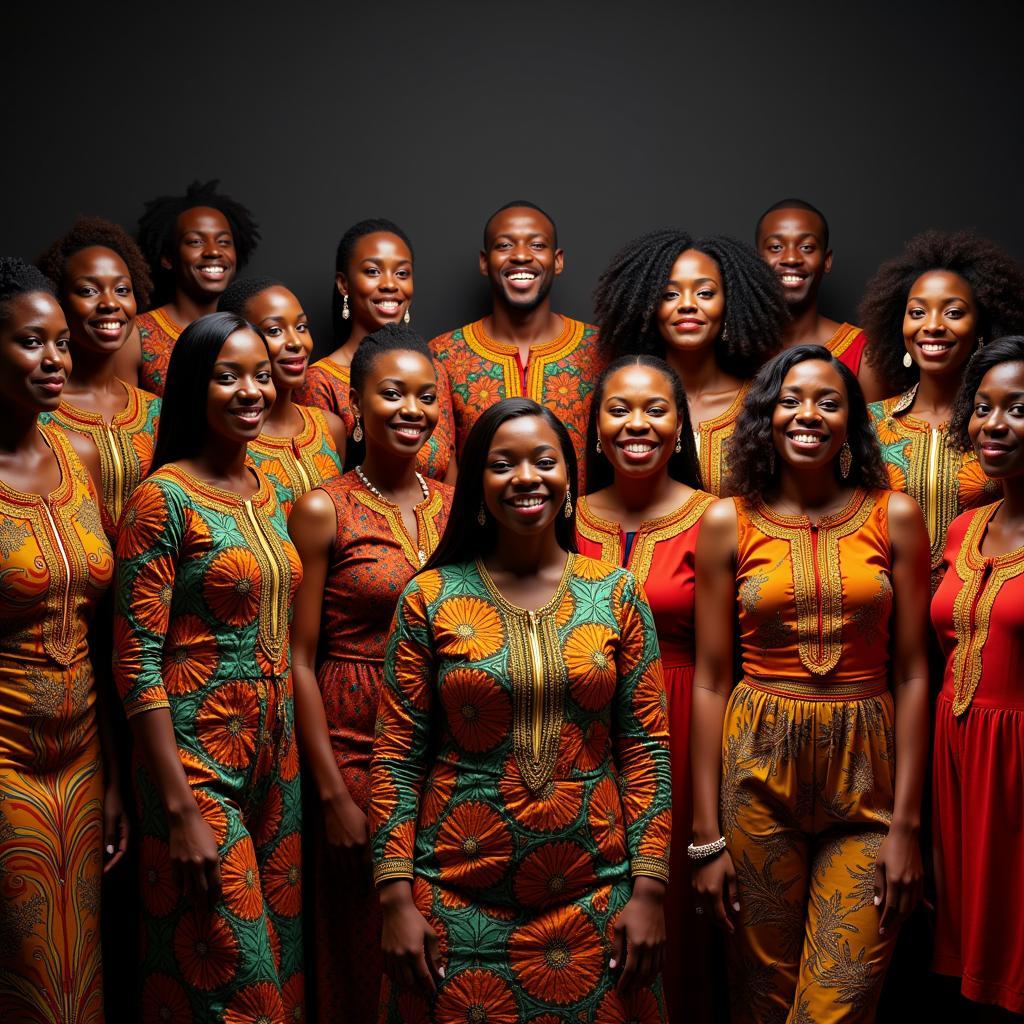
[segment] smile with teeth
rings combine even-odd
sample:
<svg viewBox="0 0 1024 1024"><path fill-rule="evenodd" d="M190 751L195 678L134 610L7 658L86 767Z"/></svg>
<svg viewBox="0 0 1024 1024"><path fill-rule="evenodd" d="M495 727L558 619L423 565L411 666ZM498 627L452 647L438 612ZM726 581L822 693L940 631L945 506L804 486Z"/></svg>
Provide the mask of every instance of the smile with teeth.
<svg viewBox="0 0 1024 1024"><path fill-rule="evenodd" d="M383 299L379 300L374 300L374 304L380 312L386 315L393 315L397 313L401 305L400 300L388 299Z"/></svg>
<svg viewBox="0 0 1024 1024"><path fill-rule="evenodd" d="M629 453L636 454L646 454L658 447L657 443L649 440L626 441L620 444L623 450Z"/></svg>
<svg viewBox="0 0 1024 1024"><path fill-rule="evenodd" d="M784 285L791 286L799 285L806 279L806 275L791 273L785 273L780 276L781 281Z"/></svg>
<svg viewBox="0 0 1024 1024"><path fill-rule="evenodd" d="M522 495L511 498L508 503L517 508L536 508L543 504L547 500L544 496L538 495Z"/></svg>
<svg viewBox="0 0 1024 1024"><path fill-rule="evenodd" d="M807 433L792 433L788 435L795 443L803 445L818 445L824 442L826 438L820 435Z"/></svg>
<svg viewBox="0 0 1024 1024"><path fill-rule="evenodd" d="M123 325L122 321L115 320L95 321L94 326L97 330L104 331L119 331Z"/></svg>
<svg viewBox="0 0 1024 1024"><path fill-rule="evenodd" d="M938 354L949 350L954 347L954 342L918 342L919 346L923 352L930 354Z"/></svg>
<svg viewBox="0 0 1024 1024"><path fill-rule="evenodd" d="M527 282L533 281L538 275L531 271L515 271L508 274L507 276L510 281Z"/></svg>
<svg viewBox="0 0 1024 1024"><path fill-rule="evenodd" d="M226 272L227 268L220 265L205 265L198 268L200 273L211 278L220 279Z"/></svg>
<svg viewBox="0 0 1024 1024"><path fill-rule="evenodd" d="M233 415L247 422L255 422L259 420L263 412L263 406L255 406L232 410Z"/></svg>
<svg viewBox="0 0 1024 1024"><path fill-rule="evenodd" d="M421 426L404 424L402 425L397 425L392 428L397 433L402 436L414 438L419 438L422 434L424 428Z"/></svg>

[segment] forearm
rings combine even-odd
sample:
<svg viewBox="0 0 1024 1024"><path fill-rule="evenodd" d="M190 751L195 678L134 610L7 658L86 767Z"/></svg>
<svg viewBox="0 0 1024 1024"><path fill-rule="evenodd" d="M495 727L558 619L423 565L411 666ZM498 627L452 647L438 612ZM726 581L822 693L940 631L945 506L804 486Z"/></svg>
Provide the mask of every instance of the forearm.
<svg viewBox="0 0 1024 1024"><path fill-rule="evenodd" d="M311 666L296 662L293 667L294 699L298 740L305 764L312 777L321 801L351 798L337 764L330 740L329 728L323 703L318 684Z"/></svg>
<svg viewBox="0 0 1024 1024"><path fill-rule="evenodd" d="M690 745L693 780L694 817L693 825L694 842L701 844L713 842L720 837L719 806L721 771L721 742L727 697L715 690L695 686L693 691Z"/></svg>
<svg viewBox="0 0 1024 1024"><path fill-rule="evenodd" d="M916 830L920 825L922 792L929 748L929 699L927 678L923 676L910 679L895 688L895 732L896 772L894 792L893 826Z"/></svg>
<svg viewBox="0 0 1024 1024"><path fill-rule="evenodd" d="M182 765L175 737L170 711L166 708L159 707L135 715L131 720L134 734L142 757L150 774L168 818L176 818L198 809Z"/></svg>

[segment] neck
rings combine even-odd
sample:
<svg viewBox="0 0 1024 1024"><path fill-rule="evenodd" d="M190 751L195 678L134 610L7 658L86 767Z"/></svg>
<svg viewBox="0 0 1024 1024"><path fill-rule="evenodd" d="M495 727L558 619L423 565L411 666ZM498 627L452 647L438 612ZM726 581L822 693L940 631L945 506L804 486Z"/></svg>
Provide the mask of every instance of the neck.
<svg viewBox="0 0 1024 1024"><path fill-rule="evenodd" d="M927 410L935 412L951 412L960 381L955 374L945 375L927 374L921 373L919 380L917 393L913 404L917 410Z"/></svg>
<svg viewBox="0 0 1024 1024"><path fill-rule="evenodd" d="M1001 515L1004 521L1024 522L1024 474L1019 474L1012 477L1005 478L1001 481L1003 493L1003 504Z"/></svg>
<svg viewBox="0 0 1024 1024"><path fill-rule="evenodd" d="M667 464L656 472L644 477L631 477L617 472L609 489L610 495L617 506L633 514L642 513L647 510L661 505L669 500L674 482L668 473Z"/></svg>
<svg viewBox="0 0 1024 1024"><path fill-rule="evenodd" d="M293 389L281 386L276 386L276 398L264 424L263 433L278 437L288 436L294 429L293 422L293 415L298 418L293 400Z"/></svg>
<svg viewBox="0 0 1024 1024"><path fill-rule="evenodd" d="M414 489L420 494L420 487L416 474L416 457L399 458L392 453L383 451L375 446L367 445L366 453L361 466L363 472L369 481L384 494L402 494Z"/></svg>
<svg viewBox="0 0 1024 1024"><path fill-rule="evenodd" d="M666 351L665 359L680 377L688 397L695 398L708 391L720 390L718 386L727 375L719 367L714 357L713 345L691 351L672 348Z"/></svg>
<svg viewBox="0 0 1024 1024"><path fill-rule="evenodd" d="M180 288L176 290L174 300L170 303L171 317L181 326L187 326L200 317L217 311L218 296L197 298L188 294Z"/></svg>
<svg viewBox="0 0 1024 1024"><path fill-rule="evenodd" d="M18 409L13 409L8 411L6 415L0 418L0 452L13 453L26 450L42 440L39 436L37 427L38 419L38 413L35 409L28 413Z"/></svg>
<svg viewBox="0 0 1024 1024"><path fill-rule="evenodd" d="M203 450L193 460L195 465L202 470L199 475L205 475L214 480L236 480L243 479L246 472L245 466L247 454L247 445L218 436L208 436Z"/></svg>
<svg viewBox="0 0 1024 1024"><path fill-rule="evenodd" d="M520 345L529 345L541 343L551 340L559 331L561 324L559 317L551 311L550 299L547 297L535 306L528 309L516 308L496 299L489 318L488 332L494 339Z"/></svg>
<svg viewBox="0 0 1024 1024"><path fill-rule="evenodd" d="M73 369L69 381L70 387L65 389L73 392L120 391L120 387L115 370L115 354L100 354L85 348L75 347L73 353Z"/></svg>
<svg viewBox="0 0 1024 1024"><path fill-rule="evenodd" d="M788 348L798 344L811 343L817 343L820 316L817 301L817 294L812 294L800 306L789 306L790 320L782 331L783 348Z"/></svg>
<svg viewBox="0 0 1024 1024"><path fill-rule="evenodd" d="M357 322L353 322L350 334L346 341L335 350L334 356L344 356L349 364L352 358L362 341L374 328L368 329Z"/></svg>
<svg viewBox="0 0 1024 1024"><path fill-rule="evenodd" d="M785 504L796 508L802 513L811 512L828 507L836 502L842 491L831 464L826 468L807 471L796 471L785 464L782 469L776 499L781 499Z"/></svg>
<svg viewBox="0 0 1024 1024"><path fill-rule="evenodd" d="M548 530L534 536L526 536L506 530L499 530L495 547L486 561L490 568L504 571L519 577L535 575L545 569L564 564L566 552L559 546L553 524Z"/></svg>

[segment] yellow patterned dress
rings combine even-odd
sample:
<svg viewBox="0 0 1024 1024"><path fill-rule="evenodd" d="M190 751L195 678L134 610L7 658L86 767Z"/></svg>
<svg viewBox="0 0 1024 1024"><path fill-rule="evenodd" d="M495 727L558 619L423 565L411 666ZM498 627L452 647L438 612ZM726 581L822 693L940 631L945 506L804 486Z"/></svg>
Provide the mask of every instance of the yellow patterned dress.
<svg viewBox="0 0 1024 1024"><path fill-rule="evenodd" d="M721 496L727 472L728 443L734 432L737 420L750 385L745 382L739 389L729 407L719 416L700 422L693 431L700 472L702 490L717 496Z"/></svg>
<svg viewBox="0 0 1024 1024"><path fill-rule="evenodd" d="M115 568L89 477L60 428L50 425L40 428L57 461L62 480L47 497L21 492L0 481L0 1020L7 1022L47 1022L100 1024L104 1021L99 921L102 844L103 773L95 710L96 693L86 636L93 609L109 585Z"/></svg>

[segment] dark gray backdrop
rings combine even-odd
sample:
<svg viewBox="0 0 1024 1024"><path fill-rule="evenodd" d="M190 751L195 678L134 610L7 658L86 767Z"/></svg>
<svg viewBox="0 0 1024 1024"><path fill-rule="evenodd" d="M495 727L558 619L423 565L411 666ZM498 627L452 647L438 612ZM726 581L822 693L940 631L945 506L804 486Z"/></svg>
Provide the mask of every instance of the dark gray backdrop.
<svg viewBox="0 0 1024 1024"><path fill-rule="evenodd" d="M786 194L802 195L823 208L831 219L836 257L825 306L837 319L852 318L865 278L912 233L927 227L975 227L1024 257L1020 38L1017 1L776 3L538 0L429 3L305 4L291 0L276 4L108 4L66 14L42 3L4 14L5 123L3 251L33 257L80 212L104 215L133 227L145 199L212 176L256 213L264 238L249 271L280 277L297 292L313 317L318 352L330 348L328 307L336 240L347 225L364 216L388 216L406 227L417 249L413 322L427 336L475 317L487 304L475 262L482 222L492 209L510 198L530 198L555 214L566 253L566 270L556 289L556 308L586 319L596 277L616 248L635 234L666 223L748 238L760 209Z"/></svg>

